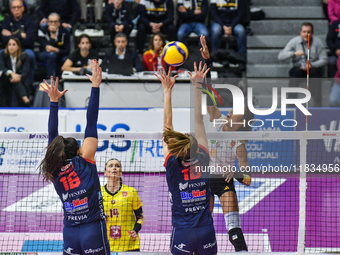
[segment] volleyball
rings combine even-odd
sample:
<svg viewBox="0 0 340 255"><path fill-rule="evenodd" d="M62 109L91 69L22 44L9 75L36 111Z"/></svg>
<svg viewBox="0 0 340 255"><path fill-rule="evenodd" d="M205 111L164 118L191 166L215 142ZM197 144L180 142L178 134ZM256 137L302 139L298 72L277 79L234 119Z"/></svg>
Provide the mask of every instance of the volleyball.
<svg viewBox="0 0 340 255"><path fill-rule="evenodd" d="M165 45L165 46L162 53L164 60L168 65L173 66L177 66L181 65L187 60L188 56L188 50L186 46L186 45L181 42L177 41L172 41Z"/></svg>

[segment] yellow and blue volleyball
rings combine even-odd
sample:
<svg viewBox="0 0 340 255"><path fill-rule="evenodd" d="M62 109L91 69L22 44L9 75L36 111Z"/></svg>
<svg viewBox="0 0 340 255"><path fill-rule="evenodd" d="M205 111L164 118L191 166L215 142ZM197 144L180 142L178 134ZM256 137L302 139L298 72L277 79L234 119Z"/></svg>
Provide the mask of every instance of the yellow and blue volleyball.
<svg viewBox="0 0 340 255"><path fill-rule="evenodd" d="M181 65L187 60L188 56L188 50L186 46L186 45L181 42L177 41L172 41L165 45L165 46L162 53L164 60L168 65L173 66L179 66Z"/></svg>

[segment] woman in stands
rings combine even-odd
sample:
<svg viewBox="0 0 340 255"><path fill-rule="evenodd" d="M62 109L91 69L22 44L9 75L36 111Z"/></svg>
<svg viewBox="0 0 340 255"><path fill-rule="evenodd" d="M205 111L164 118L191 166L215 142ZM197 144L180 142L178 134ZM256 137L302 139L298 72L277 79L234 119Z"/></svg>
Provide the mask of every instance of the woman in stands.
<svg viewBox="0 0 340 255"><path fill-rule="evenodd" d="M143 64L146 71L156 71L166 67L166 64L164 60L161 56L162 51L165 45L165 40L162 34L158 33L155 33L151 38L149 49L148 51L144 52L143 57Z"/></svg>
<svg viewBox="0 0 340 255"><path fill-rule="evenodd" d="M97 53L91 48L92 46L91 40L89 36L84 34L79 37L78 49L77 49L70 54L64 63L62 67L62 71L70 71L75 72L82 75L85 75L88 69L90 69L90 63L92 59L97 59Z"/></svg>
<svg viewBox="0 0 340 255"><path fill-rule="evenodd" d="M172 207L172 217L173 231L171 237L171 253L174 255L180 255L196 253L202 255L212 255L217 253L217 246L212 216L209 210L210 196L210 191L209 182L210 174L206 171L201 171L202 168L206 168L209 164L208 142L206 136L201 109L201 90L195 89L195 137L189 134L184 134L173 130L171 96L172 91L177 75L173 78L170 77L171 71L166 75L164 67L157 76L162 83L164 90L164 120L163 149L165 160L166 175L170 196L170 200ZM195 75L189 74L195 87L200 87L203 80L207 72L206 67L202 68L202 61L198 70L195 64Z"/></svg>
<svg viewBox="0 0 340 255"><path fill-rule="evenodd" d="M21 44L19 39L13 36L8 42L4 51L1 52L0 57L0 71L2 74L0 80L0 106L7 107L30 106L33 102L30 101L29 97L32 92L32 88L28 78L30 66L29 59L28 55L24 52L22 50Z"/></svg>
<svg viewBox="0 0 340 255"><path fill-rule="evenodd" d="M140 241L138 233L142 228L144 221L144 217L142 207L142 203L135 188L123 184L122 179L122 164L118 159L112 158L106 162L104 175L107 177L107 184L101 187L102 195L103 193L104 208L107 219L106 218L108 235L111 251L117 252L132 251L140 251Z"/></svg>
<svg viewBox="0 0 340 255"><path fill-rule="evenodd" d="M58 104L59 98L65 94L66 90L61 92L58 89L58 77L55 85L51 76L51 85L47 84L45 80L46 87L41 86L48 94L51 100L50 107L50 112L48 124L49 139L46 154L39 167L45 181L52 182L63 204L64 216L63 240L64 242L64 254L81 254L110 255L110 249L107 237L105 218L100 184L95 161L95 153L97 149L98 136L97 133L97 124L99 105L99 88L102 78L102 72L97 61L92 59L91 64L93 76L88 76L92 83L92 89L89 103L87 111L87 121L84 140L82 145L79 149L78 141L71 137L65 138L62 136L58 136Z"/></svg>
<svg viewBox="0 0 340 255"><path fill-rule="evenodd" d="M214 194L219 197L224 215L226 227L228 231L230 241L235 248L235 251L248 251L241 227L238 204L233 178L245 185L249 186L251 182L251 178L249 174L237 172L233 169L235 160L238 159L240 169L244 170L245 172L249 169L249 165L247 157L247 150L245 146L246 141L240 141L229 139L230 140L215 141L217 140L210 141L209 146L211 158L210 166L215 166L215 169L219 169L222 171L214 171L215 176L211 178L211 186L212 198L210 204L210 209L213 213L214 201ZM243 122L247 125L249 120L254 119L254 116L245 105L245 115L239 115L233 114L233 110L230 110L227 116L223 115L209 97L207 97L207 109L210 116L210 132L242 131L251 131L251 127L247 126L243 127ZM201 54L209 68L211 65L211 60L204 36L200 36L201 46ZM221 121L213 127L213 121L218 119L227 121Z"/></svg>

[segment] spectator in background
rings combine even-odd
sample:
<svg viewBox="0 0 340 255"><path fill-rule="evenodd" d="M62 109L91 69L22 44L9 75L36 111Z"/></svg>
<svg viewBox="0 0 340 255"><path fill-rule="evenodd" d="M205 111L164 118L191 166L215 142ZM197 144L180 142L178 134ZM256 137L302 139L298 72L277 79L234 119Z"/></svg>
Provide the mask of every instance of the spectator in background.
<svg viewBox="0 0 340 255"><path fill-rule="evenodd" d="M109 3L106 8L107 22L108 20L110 31L111 41L114 41L115 35L118 33L123 33L127 35L128 37L131 32L133 28L132 20L131 11L130 5L122 0L113 0L112 3Z"/></svg>
<svg viewBox="0 0 340 255"><path fill-rule="evenodd" d="M23 14L25 9L24 5L22 0L13 0L11 4L11 15L4 19L2 26L2 40L4 44L7 44L10 38L15 37L19 39L21 43L22 47L29 57L30 66L29 70L29 74L28 78L31 84L34 82L34 75L36 63L36 58L35 54L33 50L34 46L34 42L36 37L37 27L33 20L29 17Z"/></svg>
<svg viewBox="0 0 340 255"><path fill-rule="evenodd" d="M5 50L0 53L0 70L2 73L0 80L0 106L9 107L30 106L32 102L30 101L29 97L32 92L32 88L28 78L29 72L29 60L28 55L24 52L22 52L21 44L19 38L14 37L9 39Z"/></svg>
<svg viewBox="0 0 340 255"><path fill-rule="evenodd" d="M332 24L332 23L340 18L340 0L329 0L328 3L328 17L330 21L330 24Z"/></svg>
<svg viewBox="0 0 340 255"><path fill-rule="evenodd" d="M47 17L52 13L58 13L60 16L60 21L62 26L70 31L74 25L80 18L81 13L79 5L77 1L78 0L41 0L40 8L38 10L38 16L39 16L41 20L40 22L40 26L46 26L48 21Z"/></svg>
<svg viewBox="0 0 340 255"><path fill-rule="evenodd" d="M137 28L138 29L137 38L137 52L142 55L143 51L146 37L147 34L161 33L167 35L167 40L172 41L176 41L176 32L175 27L173 23L174 19L174 5L172 0L141 0L139 7L140 16Z"/></svg>
<svg viewBox="0 0 340 255"><path fill-rule="evenodd" d="M335 107L340 107L340 58L337 59L338 70L336 73L334 78L334 82L331 90L330 97L329 102L330 100L330 106Z"/></svg>
<svg viewBox="0 0 340 255"><path fill-rule="evenodd" d="M91 66L90 66L92 58L93 59L97 59L97 53L92 49L91 48L92 45L90 37L84 34L79 37L78 49L77 49L70 54L64 63L62 67L62 71L70 71L75 72L81 75L85 75L87 73L91 70Z"/></svg>
<svg viewBox="0 0 340 255"><path fill-rule="evenodd" d="M211 8L211 14L213 22L211 29L212 52L218 50L220 47L221 36L224 34L229 35L235 34L237 36L237 40L238 52L244 56L246 56L246 33L245 29L241 23L243 21L246 14L246 10L247 6L245 0L225 0L221 1L215 0L211 0L210 4Z"/></svg>
<svg viewBox="0 0 340 255"><path fill-rule="evenodd" d="M322 42L319 38L313 36L313 27L312 23L308 22L304 22L301 26L300 36L295 37L290 40L283 50L279 53L278 58L280 60L292 59L292 63L293 67L289 70L289 78L306 78L307 74L307 62L308 40L308 34L310 34L310 70L309 74L310 78L322 78L322 68L326 65L328 60L326 50ZM322 94L321 87L317 80L313 79L310 79L310 88L311 94L314 100L314 107L320 107L322 102ZM298 87L298 82L294 79L289 79L289 87ZM298 94L294 93L289 93L288 96L290 98L296 98Z"/></svg>
<svg viewBox="0 0 340 255"><path fill-rule="evenodd" d="M101 28L101 22L103 11L103 0L94 0L94 5L95 23L95 29L100 30ZM88 0L78 0L80 6L81 12L81 16L79 29L81 30L85 30L86 29L87 15L87 4Z"/></svg>
<svg viewBox="0 0 340 255"><path fill-rule="evenodd" d="M54 76L55 68L56 64L61 65L66 59L70 52L70 34L67 28L61 26L60 22L60 18L59 14L55 13L51 13L48 17L48 26L41 27L38 32L38 35L40 43L40 59L47 63L47 78Z"/></svg>
<svg viewBox="0 0 340 255"><path fill-rule="evenodd" d="M330 77L334 77L336 72L337 72L337 59L339 58L340 54L340 34L339 29L340 23L340 19L338 19L331 24L329 28L326 41L327 41L328 48L331 50L330 55L328 61L328 76Z"/></svg>
<svg viewBox="0 0 340 255"><path fill-rule="evenodd" d="M148 51L144 52L143 57L143 65L145 70L148 71L153 71L162 70L162 68L166 69L166 64L164 60L161 55L161 53L165 45L165 40L162 34L158 33L157 33L152 36L150 43Z"/></svg>
<svg viewBox="0 0 340 255"><path fill-rule="evenodd" d="M323 11L325 16L328 20L330 23L330 20L328 14L328 1L330 0L321 0L322 4Z"/></svg>
<svg viewBox="0 0 340 255"><path fill-rule="evenodd" d="M178 40L187 45L187 38L190 33L193 32L199 36L203 34L208 41L209 38L209 33L207 28L205 25L205 19L207 15L208 11L208 0L198 0L194 1L190 0L177 0L177 6L178 14L181 24L178 30L177 35Z"/></svg>
<svg viewBox="0 0 340 255"><path fill-rule="evenodd" d="M118 59L128 59L132 61L133 63L133 67L137 72L140 71L144 71L143 65L141 60L136 53L128 48L127 49L128 42L128 38L126 37L128 36L123 33L117 33L114 39L115 50L107 52L103 61L102 66L101 66L103 71L107 71L109 61L114 61Z"/></svg>

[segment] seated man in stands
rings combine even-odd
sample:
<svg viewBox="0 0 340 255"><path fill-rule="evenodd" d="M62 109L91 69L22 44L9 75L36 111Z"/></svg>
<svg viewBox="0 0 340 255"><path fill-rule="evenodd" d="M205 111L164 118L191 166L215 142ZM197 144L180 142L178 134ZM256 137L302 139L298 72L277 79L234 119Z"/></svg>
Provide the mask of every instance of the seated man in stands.
<svg viewBox="0 0 340 255"><path fill-rule="evenodd" d="M310 67L309 78L322 78L322 68L327 64L328 60L326 50L322 41L318 38L313 36L313 27L312 23L308 22L304 22L301 26L300 35L295 37L290 40L282 51L278 54L278 59L281 60L291 59L293 67L289 71L289 87L295 87L299 86L299 82L295 79L291 78L307 78L307 63L308 41L308 34L310 34ZM320 107L322 102L322 96L321 83L314 79L310 79L310 88L311 94L314 100L314 107ZM296 98L298 94L294 93L289 93L288 96L290 98Z"/></svg>
<svg viewBox="0 0 340 255"><path fill-rule="evenodd" d="M225 34L230 35L234 34L237 36L237 40L238 52L244 56L246 56L246 33L245 29L241 23L244 21L244 17L246 14L246 10L247 6L245 0L221 0L223 1L215 0L211 0L210 4L211 8L211 14L213 22L211 29L212 52L218 50L220 47L221 36Z"/></svg>
<svg viewBox="0 0 340 255"><path fill-rule="evenodd" d="M331 52L331 54L328 60L328 77L334 77L337 71L337 59L339 58L340 54L340 37L339 33L340 19L339 19L335 21L329 26L329 30L327 36L327 45Z"/></svg>
<svg viewBox="0 0 340 255"><path fill-rule="evenodd" d="M187 38L191 32L195 32L198 36L203 35L205 36L206 40L209 40L209 33L207 28L205 25L205 19L207 15L208 11L208 0L199 0L195 1L189 0L178 0L177 3L178 14L181 24L178 30L177 35L178 40L187 45Z"/></svg>
<svg viewBox="0 0 340 255"><path fill-rule="evenodd" d="M56 13L51 13L48 17L48 26L45 26L39 29L38 34L39 39L40 43L40 59L47 63L47 72L46 79L56 75L54 75L56 65L58 65L65 62L66 58L70 52L70 35L69 31L60 24L60 16Z"/></svg>
<svg viewBox="0 0 340 255"><path fill-rule="evenodd" d="M100 30L101 28L101 22L103 11L103 0L94 0L94 7L95 25L95 29ZM87 15L87 4L88 0L79 0L79 3L81 11L81 16L79 29L81 30L85 30L86 29Z"/></svg>
<svg viewBox="0 0 340 255"><path fill-rule="evenodd" d="M173 23L174 19L174 7L173 0L141 0L140 3L139 10L140 16L137 28L138 29L137 38L137 51L139 54L143 54L143 52L146 36L147 34L162 33L166 35L168 41L176 41L176 32L175 27Z"/></svg>
<svg viewBox="0 0 340 255"><path fill-rule="evenodd" d="M2 40L5 45L7 44L10 38L15 37L19 39L22 47L29 57L30 69L28 78L31 84L34 80L34 74L36 62L36 57L34 51L33 51L37 28L36 25L32 19L26 15L23 14L25 9L24 5L22 0L13 0L11 4L11 13L13 14L5 18L2 24Z"/></svg>
<svg viewBox="0 0 340 255"><path fill-rule="evenodd" d="M90 37L84 34L79 37L78 49L77 49L70 54L65 62L62 67L62 71L71 71L81 75L84 75L90 71L90 64L92 59L97 59L97 54L91 47L92 45Z"/></svg>
<svg viewBox="0 0 340 255"><path fill-rule="evenodd" d="M41 2L40 6L38 10L38 15L41 20L40 22L40 26L46 26L48 21L49 20L45 17L48 17L49 14L54 13L58 13L60 16L60 20L62 27L66 28L70 32L72 28L72 27L80 18L81 13L79 5L77 1L78 0L41 0Z"/></svg>
<svg viewBox="0 0 340 255"><path fill-rule="evenodd" d="M109 3L106 8L106 12L107 20L109 24L110 31L111 41L114 41L115 35L118 33L123 33L127 35L129 37L130 32L131 32L133 27L132 20L132 11L129 4L125 2L123 1L125 0L113 0L112 3Z"/></svg>
<svg viewBox="0 0 340 255"><path fill-rule="evenodd" d="M108 66L108 62L111 61L113 62L118 59L128 59L132 61L133 63L133 67L137 72L141 71L145 71L143 66L142 61L136 53L128 48L127 49L128 41L127 36L123 33L117 33L114 40L115 49L112 51L107 52L107 53L104 59L101 67L102 67L103 71L107 71Z"/></svg>

